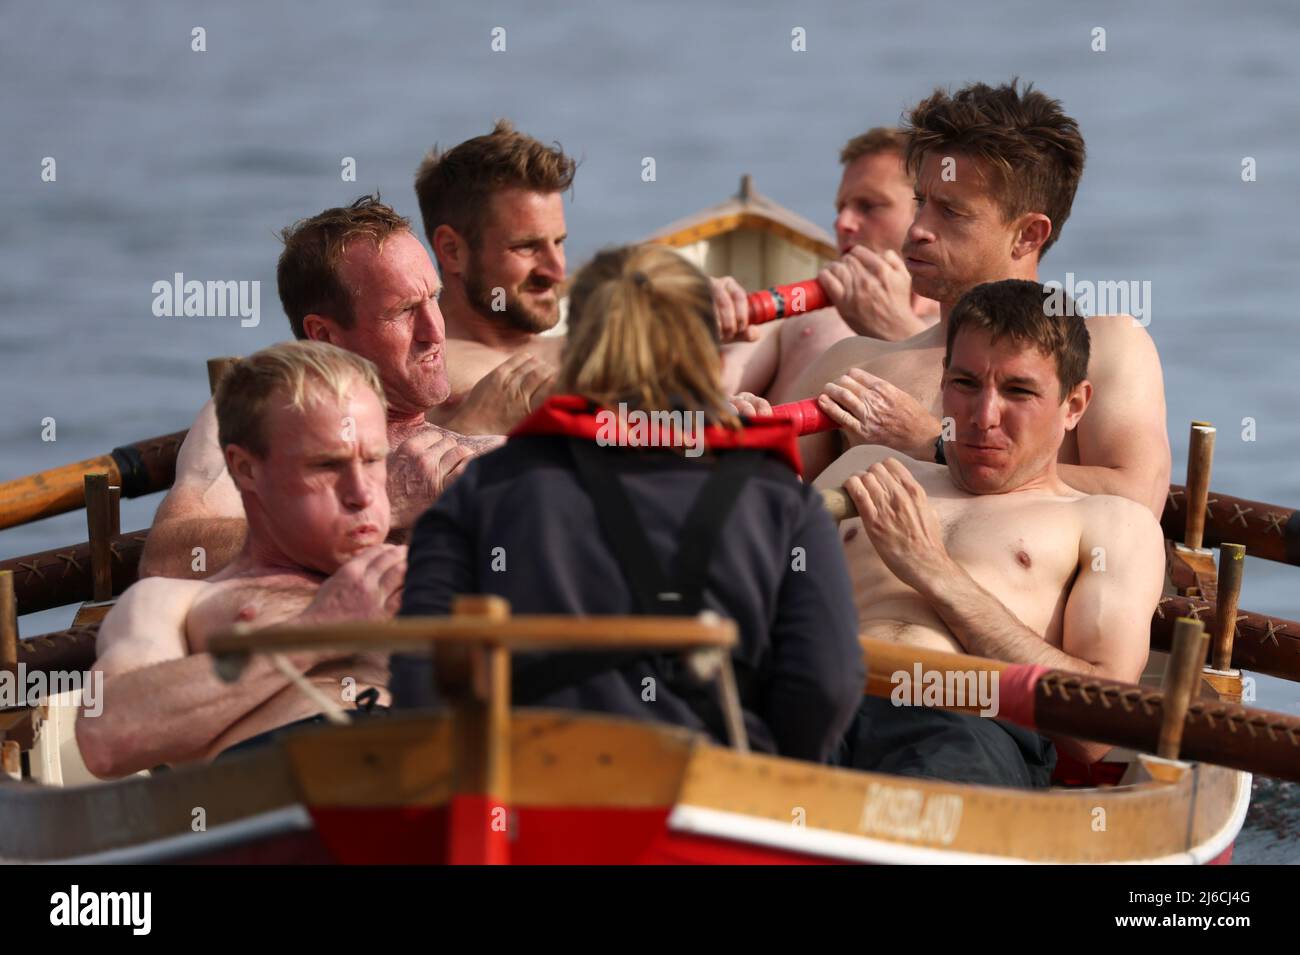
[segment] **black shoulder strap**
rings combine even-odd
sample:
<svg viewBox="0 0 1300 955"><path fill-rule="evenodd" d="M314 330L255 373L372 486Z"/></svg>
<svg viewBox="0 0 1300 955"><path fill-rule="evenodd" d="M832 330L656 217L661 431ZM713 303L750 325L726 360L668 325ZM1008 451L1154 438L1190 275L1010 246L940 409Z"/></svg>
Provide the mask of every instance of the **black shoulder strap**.
<svg viewBox="0 0 1300 955"><path fill-rule="evenodd" d="M664 612L660 608L663 603L673 607L680 602L680 595L672 589L636 515L634 508L615 470L610 467L609 456L619 452L602 450L595 444L579 439L569 439L568 444L580 481L593 503L601 530L621 569L641 614ZM677 609L668 609L668 613L677 613Z"/></svg>
<svg viewBox="0 0 1300 955"><path fill-rule="evenodd" d="M569 443L579 478L592 500L602 532L642 614L695 615L702 607L707 572L717 539L760 453L752 451L736 451L723 454L695 498L679 536L674 575L671 582L664 574L616 471L609 467L609 453L589 442L573 438ZM603 672L640 662L660 663L658 656L642 651L569 654L541 660L514 673L514 701L523 706L565 687L575 685ZM688 691L674 687L684 696Z"/></svg>
<svg viewBox="0 0 1300 955"><path fill-rule="evenodd" d="M748 479L761 457L761 452L746 450L724 452L696 497L683 525L675 558L674 586L682 595L682 614L693 615L703 609L703 595L713 554L723 529Z"/></svg>

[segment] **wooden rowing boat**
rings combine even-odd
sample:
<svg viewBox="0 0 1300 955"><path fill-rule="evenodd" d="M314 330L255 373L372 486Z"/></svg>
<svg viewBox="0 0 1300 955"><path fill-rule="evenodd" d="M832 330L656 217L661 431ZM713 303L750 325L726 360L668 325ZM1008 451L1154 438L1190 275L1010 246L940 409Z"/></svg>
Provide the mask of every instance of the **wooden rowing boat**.
<svg viewBox="0 0 1300 955"><path fill-rule="evenodd" d="M0 861L510 862L517 863L1081 862L1206 863L1226 860L1250 802L1251 776L1237 769L1116 750L1084 785L1062 783L1048 791L1022 791L913 779L820 766L723 747L682 729L591 714L509 709L502 649L479 648L487 695L470 693L447 714L413 714L300 732L274 745L209 764L98 784L78 768L68 699L36 711L0 713L0 738L23 750L20 774L42 785L0 781ZM733 274L749 289L806 279L836 254L828 234L754 191L747 176L738 197L671 225L650 238L676 248L711 275ZM1240 672L1231 671L1199 687L1204 701L1240 699ZM1154 651L1144 683L1160 682L1169 657ZM1201 592L1194 587L1168 599L1194 603ZM1212 562L1196 581L1213 584ZM85 622L103 613L83 607Z"/></svg>
<svg viewBox="0 0 1300 955"><path fill-rule="evenodd" d="M582 714L530 711L517 713L510 722L511 800L499 805L505 852L495 857L453 854L457 814L494 821L495 802L455 792L451 717L412 716L302 733L284 743L209 766L56 791L15 784L0 785L0 862L122 862L201 861L384 863L479 861L562 864L855 862L860 863L1205 863L1224 860L1245 816L1250 794L1250 775L1204 765L1143 766L1148 778L1116 787L1019 792L850 771L723 749L681 730Z"/></svg>
<svg viewBox="0 0 1300 955"><path fill-rule="evenodd" d="M918 863L1209 862L1225 860L1249 804L1250 775L1218 766L1124 754L1113 765L1123 784L1021 791L851 771L721 747L683 729L604 716L508 708L508 653L511 647L649 645L679 651L734 644L735 624L666 618L517 618L498 610L480 620L458 608L452 619L307 630L322 645L340 648L345 640L409 648L415 640L431 638L436 651L469 651L480 670L463 671L448 714L410 714L300 732L273 746L201 766L103 784L58 789L0 784L0 859L7 861L149 862L160 861L630 863ZM213 638L213 653L236 664L251 651L307 646L303 631L283 629ZM871 670L868 687L885 679L903 648L896 648Z"/></svg>

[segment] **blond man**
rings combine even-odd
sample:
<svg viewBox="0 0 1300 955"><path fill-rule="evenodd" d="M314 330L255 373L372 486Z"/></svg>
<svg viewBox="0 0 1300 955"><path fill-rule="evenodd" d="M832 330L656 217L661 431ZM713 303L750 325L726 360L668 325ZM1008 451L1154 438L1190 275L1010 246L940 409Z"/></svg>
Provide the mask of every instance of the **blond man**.
<svg viewBox="0 0 1300 955"><path fill-rule="evenodd" d="M247 536L235 561L205 582L148 577L128 589L101 625L94 668L104 675L104 703L101 715L81 714L75 731L86 765L97 777L115 777L155 766L210 759L232 746L290 724L319 718L321 706L294 686L289 675L265 657L255 657L235 684L220 682L206 649L209 638L239 622L257 628L283 622L330 622L388 617L397 610L406 567L406 548L383 543L390 529L386 477L387 444L384 390L372 363L340 348L320 343L296 342L274 346L243 360L224 378L215 396L217 425L226 467L239 493L247 520ZM387 702L387 655L304 652L283 656L291 668L334 700Z"/></svg>

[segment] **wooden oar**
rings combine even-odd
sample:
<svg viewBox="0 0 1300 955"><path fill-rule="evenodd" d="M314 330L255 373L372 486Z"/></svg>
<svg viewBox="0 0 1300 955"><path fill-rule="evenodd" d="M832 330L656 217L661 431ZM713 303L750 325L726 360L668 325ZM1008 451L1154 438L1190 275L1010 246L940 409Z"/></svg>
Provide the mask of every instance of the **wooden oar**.
<svg viewBox="0 0 1300 955"><path fill-rule="evenodd" d="M0 670L8 669L13 671L18 663L24 664L27 672L80 671L90 669L96 658L96 643L99 623L87 626L76 626L16 641L15 663L0 662Z"/></svg>
<svg viewBox="0 0 1300 955"><path fill-rule="evenodd" d="M941 681L944 688L966 686L981 672L998 673L997 717L1045 734L1057 734L1154 753L1159 750L1166 707L1166 691L1023 664L1015 664L862 638L868 672L866 693L887 698L907 679L914 681L919 668L923 681ZM1181 726L1179 757L1300 782L1300 718L1224 702L1190 699ZM942 701L941 708L970 713L979 706L959 706L955 694ZM925 696L908 694L906 699L924 701Z"/></svg>
<svg viewBox="0 0 1300 955"><path fill-rule="evenodd" d="M682 651L733 647L738 639L735 621L704 614L697 617L522 615L503 620L451 617L405 617L392 620L311 625L278 625L254 631L243 625L210 637L207 650L219 661L230 660L239 665L248 654L292 651L307 648L362 652L375 649L416 651L428 649L434 642L454 642L474 646L498 646L525 651L548 649L611 651L633 649L660 649Z"/></svg>
<svg viewBox="0 0 1300 955"><path fill-rule="evenodd" d="M1300 681L1300 621L1272 617L1239 609L1235 624L1235 638L1231 645L1230 667L1274 676L1293 681ZM1172 648L1173 621L1182 616L1194 617L1209 622L1217 617L1217 605L1197 598L1168 596L1162 598L1152 619L1151 634L1151 649L1166 652ZM1215 665L1216 669L1228 669L1219 665Z"/></svg>
<svg viewBox="0 0 1300 955"><path fill-rule="evenodd" d="M85 502L84 475L91 473L106 473L108 485L119 488L119 497L134 498L169 488L174 483L176 456L189 430L185 430L120 446L107 454L9 481L0 483L0 530L82 508ZM210 389L213 393L220 379L239 359L230 355L207 359L207 372Z"/></svg>
<svg viewBox="0 0 1300 955"><path fill-rule="evenodd" d="M1300 510L1236 497L1209 490L1202 530L1202 546L1211 547L1227 542L1241 543L1246 546L1247 555L1300 566ZM1183 539L1187 513L1187 488L1183 485L1171 485L1168 499L1161 518L1162 527L1167 538L1175 540Z"/></svg>
<svg viewBox="0 0 1300 955"><path fill-rule="evenodd" d="M90 542L86 541L74 545L16 557L0 561L0 572L11 571L14 575L14 586L19 614L27 614L93 599L93 587ZM111 593L118 596L137 579L138 564L148 532L147 528L113 537L108 546L111 562Z"/></svg>
<svg viewBox="0 0 1300 955"><path fill-rule="evenodd" d="M1043 733L1064 735L1151 752L1176 746L1179 757L1300 782L1300 718L1216 701L1189 700L1185 716L1170 727L1170 692L1023 664L1015 664L865 639L868 694L890 697L901 678L932 673L945 686L970 685L970 677L982 671L998 674L996 716ZM691 618L522 616L503 620L444 617L312 626L277 626L253 632L239 629L214 636L208 645L222 677L236 679L249 654L314 649L360 651L420 649L437 642L452 642L479 648L603 650L637 648L688 650L735 645L735 623L719 619L709 622ZM945 708L969 711L971 706L953 696L945 700L939 699ZM1200 643L1200 624L1187 620Z"/></svg>
<svg viewBox="0 0 1300 955"><path fill-rule="evenodd" d="M18 632L16 608L13 589L12 573L0 571L0 670L16 670L18 658ZM0 732L0 773L13 779L22 779L21 746L17 740L7 739L7 730Z"/></svg>
<svg viewBox="0 0 1300 955"><path fill-rule="evenodd" d="M121 446L107 454L9 481L0 484L0 529L16 526L81 508L84 504L84 475L88 473L106 473L109 484L121 487L121 497L132 498L142 496L170 487L174 480L176 455L188 431L177 432Z"/></svg>

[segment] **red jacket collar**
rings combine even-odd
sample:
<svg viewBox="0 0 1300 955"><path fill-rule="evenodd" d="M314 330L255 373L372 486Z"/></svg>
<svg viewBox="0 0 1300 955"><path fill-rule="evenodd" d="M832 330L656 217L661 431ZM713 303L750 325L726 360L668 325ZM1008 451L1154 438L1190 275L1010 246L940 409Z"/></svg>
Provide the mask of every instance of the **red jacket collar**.
<svg viewBox="0 0 1300 955"><path fill-rule="evenodd" d="M532 435L559 435L595 441L600 437L618 436L618 422L616 417L598 420L597 414L603 409L580 395L556 395L549 398L510 432L509 437ZM788 419L764 418L743 418L745 427L736 431L710 424L703 429L704 445L706 450L753 449L769 451L785 462L798 474L803 473L794 426ZM668 444L668 440L661 441L656 445L651 434L646 442L653 446ZM653 432L653 427L647 422L647 433Z"/></svg>

